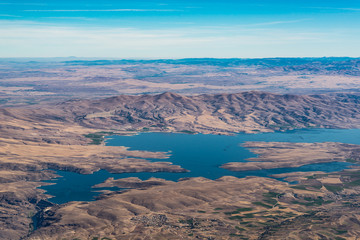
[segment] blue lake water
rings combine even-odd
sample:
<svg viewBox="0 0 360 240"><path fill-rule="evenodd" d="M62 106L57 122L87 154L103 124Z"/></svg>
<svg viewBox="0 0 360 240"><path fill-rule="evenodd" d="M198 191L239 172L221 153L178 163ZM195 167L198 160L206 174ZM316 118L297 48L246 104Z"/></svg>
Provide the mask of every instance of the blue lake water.
<svg viewBox="0 0 360 240"><path fill-rule="evenodd" d="M175 133L142 133L138 135L130 136L112 136L107 139L106 145L111 146L126 146L133 150L163 151L170 152L170 158L161 160L157 159L148 159L151 161L169 161L190 171L186 173L169 173L165 172L149 173L134 173L112 174L104 170L102 170L90 175L83 175L75 173L62 171L57 171L57 175L63 176L46 182L56 183L57 184L42 187L49 194L55 196L49 200L59 204L71 201L90 201L100 194L99 190L91 187L106 180L107 178L112 177L116 179L130 177L136 177L145 180L151 177L163 178L169 180L176 181L180 178L189 177L203 177L211 179L215 179L225 176L234 176L238 177L255 176L268 176L274 174L301 171L323 171L328 172L339 171L348 167L349 163L338 162L306 165L298 168L284 168L264 170L235 172L220 168L219 166L228 162L245 161L245 159L256 156L247 149L241 146L242 143L249 141L263 141L268 142L272 141L283 142L340 142L345 143L360 144L360 129L349 129L345 130L333 129L313 129L309 130L296 130L285 132L250 134L245 134L241 133L233 136L211 135L198 134L194 135Z"/></svg>

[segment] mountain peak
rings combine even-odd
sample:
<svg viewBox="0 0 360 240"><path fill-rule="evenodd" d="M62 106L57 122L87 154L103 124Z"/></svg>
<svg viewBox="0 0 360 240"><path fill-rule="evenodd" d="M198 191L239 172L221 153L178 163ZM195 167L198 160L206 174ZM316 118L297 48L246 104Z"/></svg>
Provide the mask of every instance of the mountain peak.
<svg viewBox="0 0 360 240"><path fill-rule="evenodd" d="M156 99L165 99L170 100L181 99L185 97L181 95L176 93L170 92L166 92L156 95L155 96Z"/></svg>

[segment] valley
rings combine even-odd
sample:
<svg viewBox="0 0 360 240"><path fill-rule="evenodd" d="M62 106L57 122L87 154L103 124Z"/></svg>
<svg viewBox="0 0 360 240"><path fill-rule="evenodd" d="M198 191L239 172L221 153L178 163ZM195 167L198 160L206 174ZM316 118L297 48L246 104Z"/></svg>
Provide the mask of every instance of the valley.
<svg viewBox="0 0 360 240"><path fill-rule="evenodd" d="M359 160L360 96L358 92L358 59L327 58L320 59L206 60L111 61L1 62L0 155L0 235L5 239L144 239L144 235L155 239L279 239L279 236L300 239L354 239L358 234L360 216L358 212L359 190L358 166ZM80 190L86 191L86 198L76 194ZM79 197L72 201L66 194ZM83 175L95 181L81 180ZM66 185L76 186L69 190ZM56 196L62 191L65 196Z"/></svg>

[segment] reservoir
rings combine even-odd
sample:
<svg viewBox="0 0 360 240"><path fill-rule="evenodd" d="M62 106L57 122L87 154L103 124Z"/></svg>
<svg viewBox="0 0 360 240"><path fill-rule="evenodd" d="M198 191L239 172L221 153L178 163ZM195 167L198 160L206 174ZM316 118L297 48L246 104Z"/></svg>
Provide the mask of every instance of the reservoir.
<svg viewBox="0 0 360 240"><path fill-rule="evenodd" d="M107 178L112 177L116 179L131 177L137 177L143 180L153 177L176 181L181 178L188 177L203 177L211 179L215 179L225 176L245 177L248 176L259 176L268 177L273 174L302 171L319 171L330 172L343 170L351 165L350 163L338 162L307 165L295 168L284 168L250 171L235 172L220 168L218 167L224 163L233 162L240 162L244 161L248 158L257 156L247 149L241 146L242 143L250 141L279 142L306 142L310 143L319 142L338 142L356 144L360 144L360 129L312 129L308 130L295 130L284 132L249 134L242 133L232 136L216 135L169 133L143 133L132 136L111 136L107 138L106 145L111 146L125 146L133 150L161 151L170 153L170 159L147 159L151 161L171 161L174 165L178 165L190 171L185 173L170 173L166 172L148 173L144 172L140 173L134 173L112 174L104 170L99 171L89 175L85 175L63 171L56 171L62 177L45 182L55 183L56 184L40 187L55 197L49 199L51 202L60 204L72 201L91 201L99 194L102 189L92 188L95 185L104 182ZM119 190L115 188L107 190Z"/></svg>

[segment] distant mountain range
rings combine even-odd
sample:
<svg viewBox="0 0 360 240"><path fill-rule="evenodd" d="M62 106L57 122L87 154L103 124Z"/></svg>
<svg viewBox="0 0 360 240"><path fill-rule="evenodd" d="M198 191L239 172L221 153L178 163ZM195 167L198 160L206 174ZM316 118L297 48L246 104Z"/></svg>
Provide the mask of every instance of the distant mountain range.
<svg viewBox="0 0 360 240"><path fill-rule="evenodd" d="M284 94L316 94L336 92L359 92L360 86L360 58L277 58L255 59L184 59L132 60L60 58L38 59L25 58L15 59L0 59L0 106L21 106L52 103L78 98L85 99L98 99L125 94L137 95L146 94L157 94L165 92L172 92L185 95L204 94L235 93L247 91L259 91Z"/></svg>

